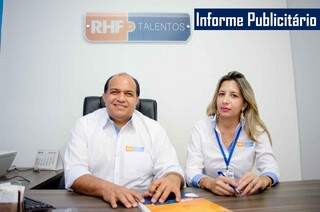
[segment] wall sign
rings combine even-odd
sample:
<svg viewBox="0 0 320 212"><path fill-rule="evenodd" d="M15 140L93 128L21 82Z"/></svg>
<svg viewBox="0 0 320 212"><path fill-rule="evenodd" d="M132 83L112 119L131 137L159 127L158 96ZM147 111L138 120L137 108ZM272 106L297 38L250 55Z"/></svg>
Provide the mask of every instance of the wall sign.
<svg viewBox="0 0 320 212"><path fill-rule="evenodd" d="M183 13L86 13L85 33L86 39L90 42L176 42L187 41L190 35L190 18L189 14Z"/></svg>

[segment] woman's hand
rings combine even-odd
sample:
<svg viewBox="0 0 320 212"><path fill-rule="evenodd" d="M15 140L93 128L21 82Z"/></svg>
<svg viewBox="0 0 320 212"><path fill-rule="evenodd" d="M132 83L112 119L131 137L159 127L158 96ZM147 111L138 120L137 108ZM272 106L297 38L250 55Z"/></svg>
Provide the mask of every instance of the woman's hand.
<svg viewBox="0 0 320 212"><path fill-rule="evenodd" d="M240 191L241 191L241 196L254 194L261 190L263 190L268 186L272 184L272 181L270 177L266 176L258 176L252 172L247 172L245 175L240 178L237 189Z"/></svg>
<svg viewBox="0 0 320 212"><path fill-rule="evenodd" d="M199 184L201 188L203 188L207 189L216 194L223 196L231 196L235 195L235 191L234 190L230 185L237 187L237 185L234 179L223 176L220 176L216 178L213 178L206 176L201 179Z"/></svg>

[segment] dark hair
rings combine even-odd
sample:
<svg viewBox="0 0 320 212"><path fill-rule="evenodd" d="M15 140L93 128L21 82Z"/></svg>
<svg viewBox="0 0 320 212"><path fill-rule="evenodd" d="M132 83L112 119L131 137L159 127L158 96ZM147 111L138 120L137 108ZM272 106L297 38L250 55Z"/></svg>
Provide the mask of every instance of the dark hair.
<svg viewBox="0 0 320 212"><path fill-rule="evenodd" d="M110 80L114 77L117 76L125 75L128 76L133 79L134 82L136 87L136 94L138 98L140 95L140 86L138 82L135 78L130 75L126 73L117 73L119 74L115 74L108 78L105 84L104 89L104 93L106 93L108 89Z"/></svg>

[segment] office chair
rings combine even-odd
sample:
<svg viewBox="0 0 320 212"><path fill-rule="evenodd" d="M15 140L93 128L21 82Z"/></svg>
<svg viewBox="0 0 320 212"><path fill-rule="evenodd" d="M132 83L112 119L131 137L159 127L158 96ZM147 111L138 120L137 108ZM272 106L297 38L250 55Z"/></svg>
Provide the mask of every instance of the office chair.
<svg viewBox="0 0 320 212"><path fill-rule="evenodd" d="M149 99L140 99L140 100L136 108L139 111L143 114L147 116L152 119L157 120L157 103L155 100ZM105 107L102 97L96 96L88 96L90 97L85 97L84 101L83 110L83 115L93 112L98 109Z"/></svg>
<svg viewBox="0 0 320 212"><path fill-rule="evenodd" d="M141 99L136 107L138 111L152 119L157 120L157 103L155 100L149 99ZM87 96L89 97L85 97L83 107L83 116L89 113L93 112L98 109L105 107L102 97L96 96ZM65 189L65 184L64 175L63 173L58 186L58 189Z"/></svg>

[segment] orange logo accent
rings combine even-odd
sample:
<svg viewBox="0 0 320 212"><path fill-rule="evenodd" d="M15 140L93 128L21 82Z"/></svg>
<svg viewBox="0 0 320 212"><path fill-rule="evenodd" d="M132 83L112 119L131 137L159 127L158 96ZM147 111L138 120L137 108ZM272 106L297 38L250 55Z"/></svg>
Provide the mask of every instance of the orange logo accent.
<svg viewBox="0 0 320 212"><path fill-rule="evenodd" d="M128 41L128 33L135 30L135 24L128 20L128 13L87 13L86 18L86 29L85 34L88 41L98 42L105 41Z"/></svg>
<svg viewBox="0 0 320 212"><path fill-rule="evenodd" d="M239 147L242 147L246 144L242 141L238 141L236 145Z"/></svg>
<svg viewBox="0 0 320 212"><path fill-rule="evenodd" d="M237 147L252 147L254 143L252 141L248 140L238 140L237 145L236 143Z"/></svg>

